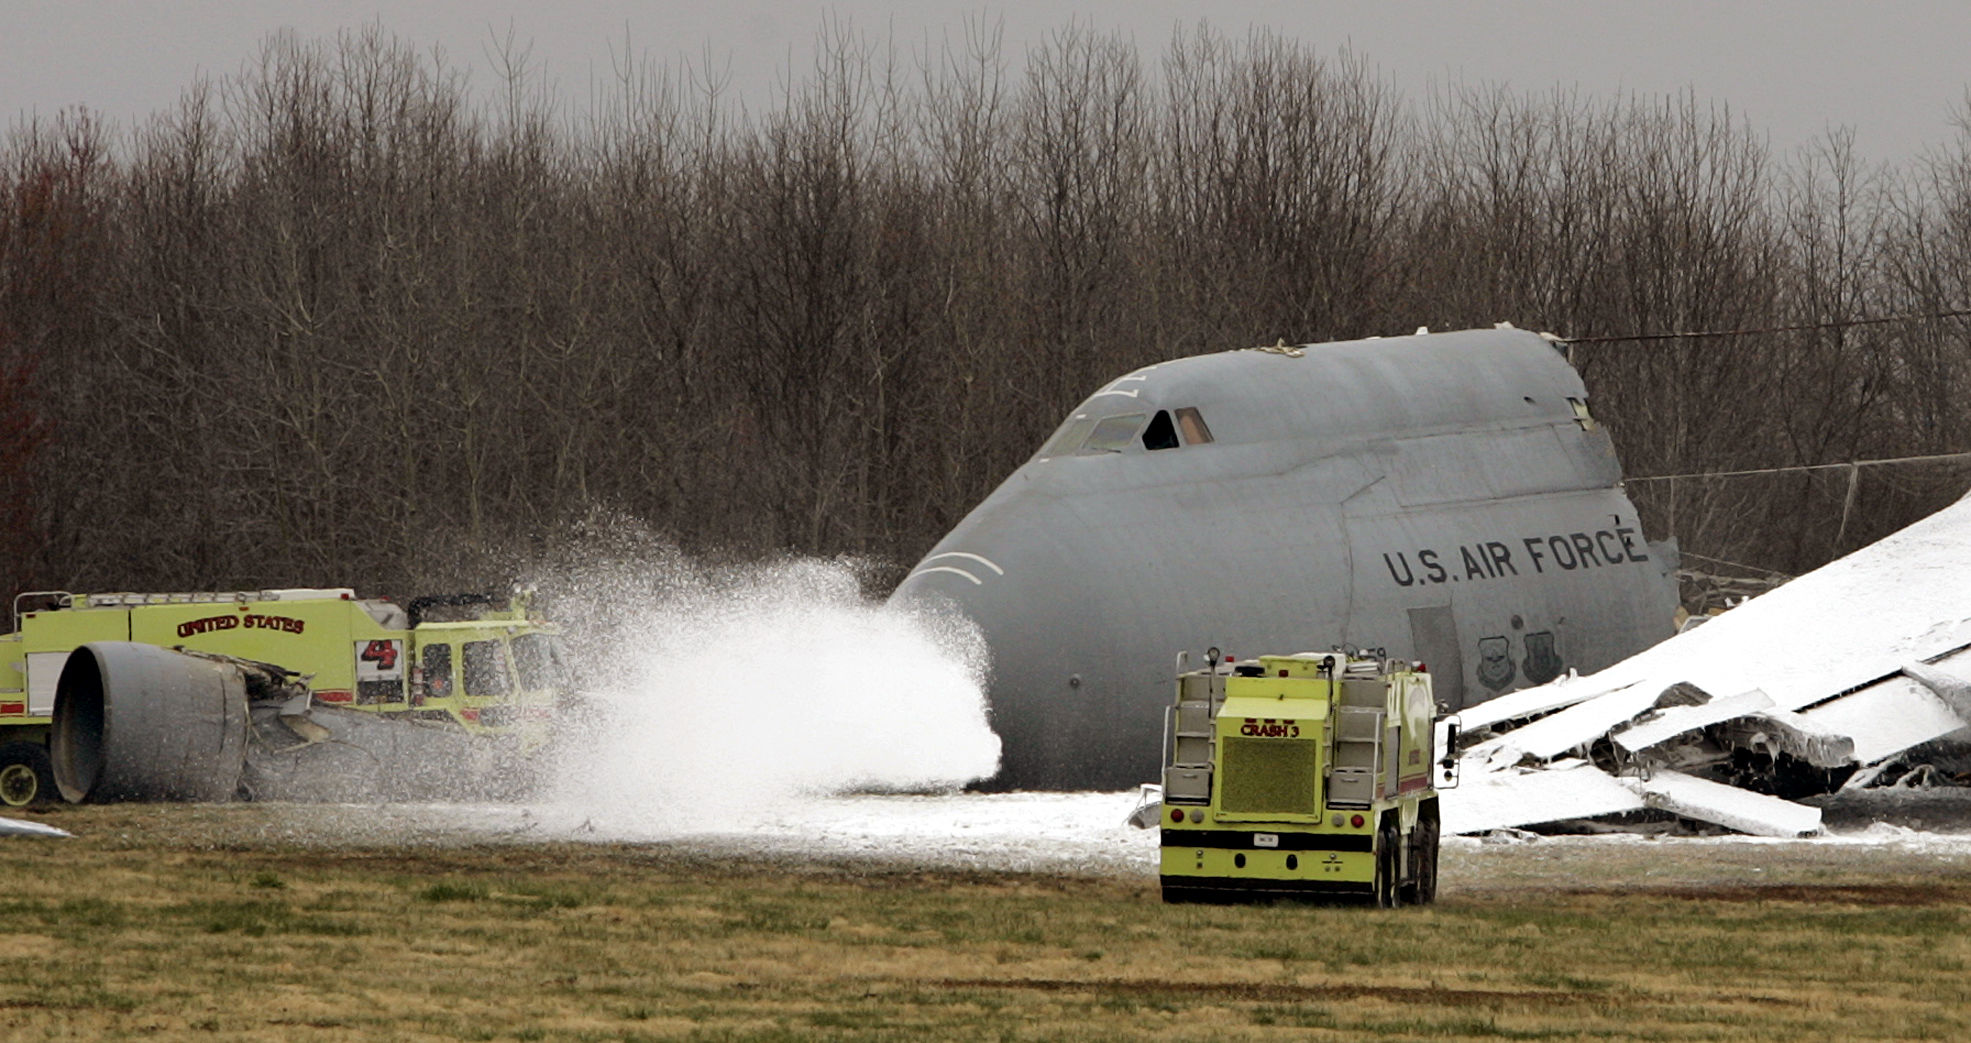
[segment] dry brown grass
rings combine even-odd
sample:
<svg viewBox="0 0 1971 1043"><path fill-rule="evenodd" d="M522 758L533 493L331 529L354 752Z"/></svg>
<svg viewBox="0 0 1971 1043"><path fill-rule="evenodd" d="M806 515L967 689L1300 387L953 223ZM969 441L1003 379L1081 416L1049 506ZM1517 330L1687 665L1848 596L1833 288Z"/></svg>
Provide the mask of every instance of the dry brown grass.
<svg viewBox="0 0 1971 1043"><path fill-rule="evenodd" d="M1540 844L1455 851L1446 864L1446 900L1429 910L1299 907L1163 907L1151 879L977 873L870 864L734 862L701 849L554 844L384 846L294 839L278 807L66 809L49 817L82 835L70 841L0 839L9 894L0 899L0 1023L7 1038L428 1039L1220 1039L1385 1038L1634 1039L1964 1038L1971 1029L1971 988L1964 985L1971 872L1961 859L1898 849L1787 845Z"/></svg>

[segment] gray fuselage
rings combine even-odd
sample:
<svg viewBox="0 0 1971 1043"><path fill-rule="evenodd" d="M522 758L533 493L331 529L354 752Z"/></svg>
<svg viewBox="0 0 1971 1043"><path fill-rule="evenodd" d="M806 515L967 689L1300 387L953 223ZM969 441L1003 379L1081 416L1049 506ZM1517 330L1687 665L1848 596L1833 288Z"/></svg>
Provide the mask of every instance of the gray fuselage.
<svg viewBox="0 0 1971 1043"><path fill-rule="evenodd" d="M1676 601L1667 563L1644 539L1607 433L1588 417L1582 381L1551 344L1531 333L1504 328L1217 354L1156 364L1122 377L1085 400L1047 443L944 538L891 595L892 604L953 606L980 627L991 654L990 705L1005 751L997 785L1027 788L1118 788L1153 779L1160 767L1162 718L1176 656L1217 646L1238 657L1356 645L1427 663L1440 700L1454 709L1573 670L1599 670L1670 635Z"/></svg>

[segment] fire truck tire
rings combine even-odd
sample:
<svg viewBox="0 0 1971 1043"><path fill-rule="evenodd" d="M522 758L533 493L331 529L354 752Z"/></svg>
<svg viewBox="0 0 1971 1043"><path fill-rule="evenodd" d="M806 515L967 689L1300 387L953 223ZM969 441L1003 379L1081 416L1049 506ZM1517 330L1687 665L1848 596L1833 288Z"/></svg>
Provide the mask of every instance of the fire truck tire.
<svg viewBox="0 0 1971 1043"><path fill-rule="evenodd" d="M1375 904L1382 908L1394 908L1401 903L1401 890L1398 885L1401 866L1401 841L1394 816L1386 815L1379 829L1375 861L1374 892Z"/></svg>
<svg viewBox="0 0 1971 1043"><path fill-rule="evenodd" d="M249 723L245 677L238 666L137 642L92 642L71 653L57 683L51 746L55 783L63 798L72 802L130 800L226 801L233 798L242 776Z"/></svg>
<svg viewBox="0 0 1971 1043"><path fill-rule="evenodd" d="M1405 888L1404 900L1409 904L1426 905L1433 903L1436 896L1441 831L1436 802L1428 802L1420 809L1418 821L1412 832L1411 841L1412 866L1411 881Z"/></svg>
<svg viewBox="0 0 1971 1043"><path fill-rule="evenodd" d="M41 744L30 742L11 742L0 746L0 806L20 808L55 800L56 791L49 754Z"/></svg>

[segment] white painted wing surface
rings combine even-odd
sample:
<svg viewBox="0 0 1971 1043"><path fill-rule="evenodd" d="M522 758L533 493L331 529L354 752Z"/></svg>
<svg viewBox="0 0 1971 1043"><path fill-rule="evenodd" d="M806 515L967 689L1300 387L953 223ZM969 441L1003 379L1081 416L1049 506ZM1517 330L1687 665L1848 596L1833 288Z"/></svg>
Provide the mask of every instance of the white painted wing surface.
<svg viewBox="0 0 1971 1043"><path fill-rule="evenodd" d="M1640 810L1646 806L1642 797L1614 778L1583 761L1569 759L1540 770L1509 769L1492 773L1477 769L1470 760L1458 787L1440 791L1440 813L1444 830L1450 834L1476 834L1497 829Z"/></svg>
<svg viewBox="0 0 1971 1043"><path fill-rule="evenodd" d="M1649 779L1627 778L1620 781L1645 799L1648 806L1753 835L1789 838L1813 835L1821 830L1821 809L1672 771L1658 770Z"/></svg>
<svg viewBox="0 0 1971 1043"><path fill-rule="evenodd" d="M1802 717L1827 730L1853 738L1856 763L1869 765L1908 748L1963 729L1965 725L1938 696L1913 678L1898 675L1801 713Z"/></svg>

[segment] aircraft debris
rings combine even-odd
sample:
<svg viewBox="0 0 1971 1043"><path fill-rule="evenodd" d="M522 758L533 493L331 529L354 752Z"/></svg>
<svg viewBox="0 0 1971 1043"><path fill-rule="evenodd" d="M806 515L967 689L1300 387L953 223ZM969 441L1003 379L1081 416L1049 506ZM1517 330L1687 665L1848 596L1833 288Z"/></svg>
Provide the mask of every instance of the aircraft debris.
<svg viewBox="0 0 1971 1043"><path fill-rule="evenodd" d="M1630 727L1611 733L1610 740L1630 753L1642 751L1665 742L1672 738L1712 725L1747 716L1772 708L1771 698L1762 691L1755 689L1738 695L1699 703L1669 707L1654 715L1646 714Z"/></svg>
<svg viewBox="0 0 1971 1043"><path fill-rule="evenodd" d="M1596 817L1639 811L1648 807L1641 796L1614 777L1579 758L1565 758L1538 769L1514 767L1499 771L1469 770L1455 789L1441 790L1440 801L1444 830L1456 834L1485 834L1514 827Z"/></svg>
<svg viewBox="0 0 1971 1043"><path fill-rule="evenodd" d="M33 821L8 818L0 818L0 836L28 836L73 837L73 834L65 830Z"/></svg>
<svg viewBox="0 0 1971 1043"><path fill-rule="evenodd" d="M1754 835L1781 837L1812 835L1821 829L1821 809L1797 801L1850 788L1916 779L1911 785L1952 784L1952 775L1925 764L1888 773L1907 750L1971 735L1971 587L1971 497L1901 531L1762 595L1605 670L1511 693L1461 713L1463 734L1472 741L1460 760L1463 783L1443 796L1445 828L1463 834L1616 816L1645 808Z"/></svg>
<svg viewBox="0 0 1971 1043"><path fill-rule="evenodd" d="M1790 711L1768 710L1750 714L1736 720L1721 721L1721 735L1728 746L1745 749L1769 758L1784 755L1818 768L1836 769L1856 762L1855 741L1851 735L1825 727L1820 721Z"/></svg>
<svg viewBox="0 0 1971 1043"><path fill-rule="evenodd" d="M1619 780L1640 794L1646 806L1753 835L1788 838L1814 835L1821 830L1821 809L1674 771L1658 770L1646 777L1635 777Z"/></svg>

